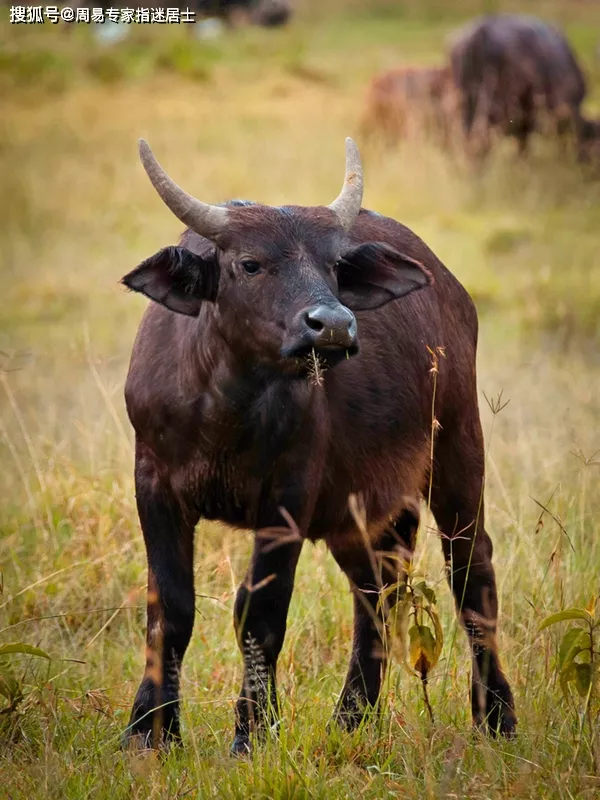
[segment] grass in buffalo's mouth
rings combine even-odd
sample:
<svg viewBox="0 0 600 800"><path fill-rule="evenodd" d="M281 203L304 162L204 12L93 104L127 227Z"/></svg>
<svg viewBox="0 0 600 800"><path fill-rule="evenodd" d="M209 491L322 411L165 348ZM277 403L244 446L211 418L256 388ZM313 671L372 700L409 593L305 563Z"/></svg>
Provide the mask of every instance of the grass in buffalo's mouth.
<svg viewBox="0 0 600 800"><path fill-rule="evenodd" d="M323 374L327 366L326 362L313 348L310 353L306 358L306 364L309 378L313 385L320 386L322 385L324 379Z"/></svg>

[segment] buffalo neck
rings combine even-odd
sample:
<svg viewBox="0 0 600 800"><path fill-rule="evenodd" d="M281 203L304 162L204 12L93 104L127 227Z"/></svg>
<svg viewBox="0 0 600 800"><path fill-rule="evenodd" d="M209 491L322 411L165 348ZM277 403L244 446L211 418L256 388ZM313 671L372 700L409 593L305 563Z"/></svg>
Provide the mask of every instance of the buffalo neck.
<svg viewBox="0 0 600 800"><path fill-rule="evenodd" d="M226 423L228 419L244 419L246 432L253 428L257 436L267 434L285 440L285 429L296 426L300 419L306 422L319 411L322 416L327 404L324 386L317 385L305 375L285 370L281 362L257 359L255 355L248 351L234 349L223 336L217 321L217 309L213 305L205 304L194 324L194 335L185 338L187 350L182 361L185 372L184 381L195 395L204 395L204 408L214 422Z"/></svg>

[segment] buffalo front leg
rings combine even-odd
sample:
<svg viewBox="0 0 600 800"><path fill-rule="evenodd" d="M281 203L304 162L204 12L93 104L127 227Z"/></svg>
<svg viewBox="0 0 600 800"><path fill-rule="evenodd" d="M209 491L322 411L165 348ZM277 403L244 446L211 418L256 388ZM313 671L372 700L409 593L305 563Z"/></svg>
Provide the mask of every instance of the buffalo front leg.
<svg viewBox="0 0 600 800"><path fill-rule="evenodd" d="M483 439L478 419L473 419L469 436L459 442L438 440L432 487L432 510L440 530L448 578L454 595L457 611L469 638L472 652L472 681L471 698L473 721L477 726L485 728L493 735L499 732L509 736L515 733L517 722L512 691L501 667L498 654L496 632L498 612L498 603L494 569L492 563L492 542L484 527L483 479L484 471Z"/></svg>
<svg viewBox="0 0 600 800"><path fill-rule="evenodd" d="M190 640L194 621L193 539L194 527L199 517L182 504L164 478L158 475L153 457L138 445L136 449L135 483L138 512L147 551L148 571L146 664L144 676L135 698L125 740L143 748L164 746L180 738L179 693L180 670L184 654Z"/></svg>
<svg viewBox="0 0 600 800"><path fill-rule="evenodd" d="M353 650L346 679L334 713L334 721L347 730L355 729L359 725L368 709L374 707L378 700L387 664L385 637L385 614L393 603L393 593L385 603L380 603L381 589L405 580L404 563L411 560L415 545L419 519L418 506L404 511L388 531L384 533L374 549L362 544L350 549L341 541L337 547L332 542L328 543L334 557L349 579L354 602Z"/></svg>
<svg viewBox="0 0 600 800"><path fill-rule="evenodd" d="M265 728L275 725L278 719L278 703L276 689L276 663L285 638L288 611L293 589L296 568L302 545L299 540L280 544L256 534L251 564L244 582L238 589L234 609L234 623L239 645L244 661L243 683L236 707L236 719L235 736L231 750L236 756L251 752L251 737L252 733L264 734Z"/></svg>

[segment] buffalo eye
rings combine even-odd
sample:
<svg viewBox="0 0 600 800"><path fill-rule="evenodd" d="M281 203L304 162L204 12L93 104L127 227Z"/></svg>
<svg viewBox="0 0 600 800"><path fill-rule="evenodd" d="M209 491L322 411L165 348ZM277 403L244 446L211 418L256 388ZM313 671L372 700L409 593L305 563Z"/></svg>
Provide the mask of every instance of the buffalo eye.
<svg viewBox="0 0 600 800"><path fill-rule="evenodd" d="M258 261L251 259L245 259L241 261L241 265L245 272L250 275L255 275L260 271L261 267L260 263Z"/></svg>

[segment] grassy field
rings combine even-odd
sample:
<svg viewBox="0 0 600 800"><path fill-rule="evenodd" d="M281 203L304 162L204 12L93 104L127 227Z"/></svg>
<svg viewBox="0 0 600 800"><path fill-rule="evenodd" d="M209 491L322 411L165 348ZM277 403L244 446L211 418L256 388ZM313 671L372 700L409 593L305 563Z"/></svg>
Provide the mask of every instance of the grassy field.
<svg viewBox="0 0 600 800"><path fill-rule="evenodd" d="M131 433L121 397L130 349L145 301L122 290L117 280L139 262L178 236L180 226L158 201L137 161L136 142L143 135L174 178L207 202L242 196L270 203L327 203L337 194L343 173L343 137L356 132L366 85L376 71L402 62L437 63L451 28L478 9L510 7L510 3L374 2L307 2L288 31L242 30L210 43L196 43L177 30L146 28L113 49L101 46L81 27L70 36L51 26L0 27L0 186L0 287L0 644L20 640L47 650L50 662L23 656L10 659L25 697L13 711L0 704L0 798L346 797L483 798L597 797L600 792L600 720L583 725L583 701L563 699L555 670L558 631L538 633L540 621L550 612L589 601L600 589L600 445L600 183L538 141L528 162L517 161L512 143L505 142L482 173L426 145L365 150L366 206L402 220L422 236L472 293L480 313L479 385L488 452L487 504L501 601L500 638L504 664L515 691L520 724L517 741L489 741L471 733L468 700L469 655L444 583L440 543L422 526L418 568L437 587L446 643L429 687L436 722L428 722L418 680L395 664L387 681L381 722L351 736L324 732L347 666L351 637L351 602L346 582L323 545L305 547L279 670L284 723L281 737L242 762L227 755L242 667L232 626L233 596L247 565L252 537L213 525L199 527L196 550L197 619L183 674L184 747L161 759L122 753L117 746L143 669L146 569L133 495ZM528 8L564 24L591 78L588 112L600 114L600 8L592 2L528 2ZM493 416L485 400L501 393L510 404Z"/></svg>

